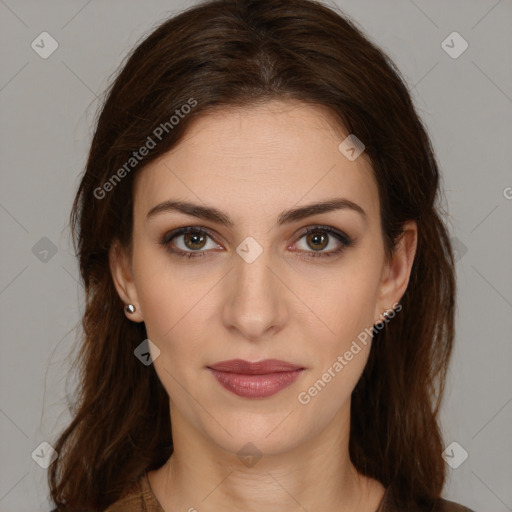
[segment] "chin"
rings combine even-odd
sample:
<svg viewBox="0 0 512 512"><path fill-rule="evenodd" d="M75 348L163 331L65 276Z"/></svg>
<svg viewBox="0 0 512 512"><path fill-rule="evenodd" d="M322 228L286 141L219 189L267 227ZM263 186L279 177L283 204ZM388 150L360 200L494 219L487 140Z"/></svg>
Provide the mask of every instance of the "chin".
<svg viewBox="0 0 512 512"><path fill-rule="evenodd" d="M209 432L204 432L213 444L226 451L237 456L241 461L244 456L252 456L256 458L263 456L279 456L295 448L307 440L307 433L303 430L305 425L299 425L294 417L297 412L290 414L282 409L280 414L264 414L260 412L256 414L242 414L224 415L226 431L215 423L208 426Z"/></svg>

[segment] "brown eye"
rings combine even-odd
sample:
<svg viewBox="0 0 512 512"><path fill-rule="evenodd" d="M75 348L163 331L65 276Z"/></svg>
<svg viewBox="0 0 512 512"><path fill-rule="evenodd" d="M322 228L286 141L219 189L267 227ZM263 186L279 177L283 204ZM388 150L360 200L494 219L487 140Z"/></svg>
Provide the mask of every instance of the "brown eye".
<svg viewBox="0 0 512 512"><path fill-rule="evenodd" d="M304 252L306 258L325 257L335 256L343 251L347 247L353 246L354 241L342 232L334 228L317 226L317 227L308 228L305 233L301 236L300 240L304 239L306 248L299 248L300 252ZM329 247L331 250L324 250Z"/></svg>
<svg viewBox="0 0 512 512"><path fill-rule="evenodd" d="M318 232L314 232L308 234L306 238L307 242L312 249L316 250L323 250L328 244L328 236L324 233Z"/></svg>
<svg viewBox="0 0 512 512"><path fill-rule="evenodd" d="M178 229L165 235L160 243L171 253L180 256L191 258L202 257L212 248L220 247L212 241L212 237L204 230L193 226ZM207 247L210 240L211 246Z"/></svg>
<svg viewBox="0 0 512 512"><path fill-rule="evenodd" d="M171 254L192 259L190 258L206 257L211 251L208 249L221 249L223 248L214 242L212 236L204 229L192 226L180 228L164 235L160 242ZM299 240L305 239L304 247L299 249L299 253L305 253L305 258L326 257L336 256L346 248L354 245L354 241L344 233L334 228L328 227L318 226L316 227L308 228L302 235ZM211 241L212 246L208 247L208 241Z"/></svg>
<svg viewBox="0 0 512 512"><path fill-rule="evenodd" d="M188 248L192 250L201 250L204 246L206 242L206 237L204 233L198 232L191 232L183 235L184 244Z"/></svg>

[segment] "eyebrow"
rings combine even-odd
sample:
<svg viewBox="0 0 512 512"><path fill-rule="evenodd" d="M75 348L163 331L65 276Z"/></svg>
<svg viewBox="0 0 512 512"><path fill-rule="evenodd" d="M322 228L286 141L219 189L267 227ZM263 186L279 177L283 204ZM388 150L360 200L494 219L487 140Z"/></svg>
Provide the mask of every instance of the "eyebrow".
<svg viewBox="0 0 512 512"><path fill-rule="evenodd" d="M349 209L358 213L362 216L363 220L367 220L366 212L357 204L345 198L337 198L310 204L296 208L283 211L279 216L277 222L279 226L297 221L318 214L339 210ZM234 222L228 215L214 207L203 206L184 201L165 201L151 208L147 214L146 220L159 214L166 212L178 212L214 222L229 227L234 227Z"/></svg>

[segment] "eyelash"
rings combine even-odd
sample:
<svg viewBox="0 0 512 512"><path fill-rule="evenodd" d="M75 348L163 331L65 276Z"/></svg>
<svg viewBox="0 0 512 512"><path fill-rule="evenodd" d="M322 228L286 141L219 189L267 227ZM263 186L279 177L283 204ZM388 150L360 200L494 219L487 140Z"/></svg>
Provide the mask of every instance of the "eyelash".
<svg viewBox="0 0 512 512"><path fill-rule="evenodd" d="M354 245L354 241L342 232L330 227L324 226L315 226L306 229L297 240L299 240L311 233L325 233L332 236L338 240L341 244L340 248L327 252L302 251L307 253L306 259L311 258L323 257L326 258L335 256L339 254L345 249ZM198 227L190 226L188 227L180 228L166 234L164 236L160 242L166 249L170 253L177 256L190 259L204 257L207 251L186 251L171 249L170 242L175 238L181 235L189 233L196 233L205 235L212 238L210 234L205 230Z"/></svg>

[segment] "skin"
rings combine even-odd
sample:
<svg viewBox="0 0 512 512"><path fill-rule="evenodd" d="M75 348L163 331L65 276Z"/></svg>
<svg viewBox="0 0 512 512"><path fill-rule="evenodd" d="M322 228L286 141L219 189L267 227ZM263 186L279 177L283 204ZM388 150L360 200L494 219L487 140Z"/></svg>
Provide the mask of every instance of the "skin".
<svg viewBox="0 0 512 512"><path fill-rule="evenodd" d="M183 140L172 150L150 164L136 177L134 192L133 254L113 245L110 255L111 269L117 291L124 302L135 305L135 313L126 315L131 321L145 322L148 338L161 350L153 365L169 396L175 452L161 469L147 473L154 493L164 510L239 511L322 511L375 512L386 489L379 482L359 474L351 463L348 450L351 394L367 362L371 339L325 387L305 405L298 402L298 394L309 389L348 350L356 336L382 319L382 313L399 302L407 287L417 243L417 226L410 220L391 260L386 260L380 224L378 189L365 153L351 162L337 148L346 135L329 117L324 108L293 101L273 101L262 105L217 111L194 120ZM306 368L294 383L271 397L260 399L241 398L222 388L206 366L236 357L252 362L275 357ZM167 200L187 201L218 208L234 219L233 228L171 210L146 218L150 208ZM277 217L284 210L335 198L346 198L364 208L366 219L350 208L321 213L279 227ZM203 258L189 259L170 254L159 241L171 230L188 226L204 227L212 237L194 241L181 234L169 243L177 250L203 252ZM336 227L355 241L333 257L309 257L317 252L331 252L342 245L332 234L322 243L303 236L306 226ZM263 252L249 264L235 250L248 235L257 241ZM237 457L237 452L250 441L263 457L251 467Z"/></svg>

